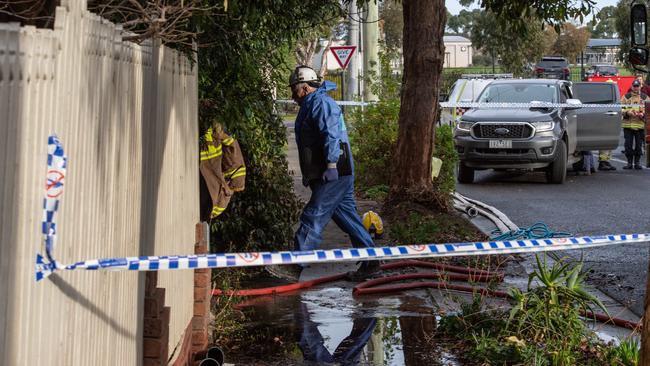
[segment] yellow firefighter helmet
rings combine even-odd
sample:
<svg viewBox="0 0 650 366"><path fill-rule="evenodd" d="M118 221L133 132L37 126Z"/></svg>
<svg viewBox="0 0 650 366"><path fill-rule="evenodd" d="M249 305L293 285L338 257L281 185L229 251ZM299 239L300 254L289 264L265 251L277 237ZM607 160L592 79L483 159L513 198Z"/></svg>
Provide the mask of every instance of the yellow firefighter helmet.
<svg viewBox="0 0 650 366"><path fill-rule="evenodd" d="M375 238L380 238L383 234L384 229L383 228L383 224L382 220L378 214L373 211L369 211L364 213L362 217L362 221L363 225L368 232L372 235L373 233Z"/></svg>

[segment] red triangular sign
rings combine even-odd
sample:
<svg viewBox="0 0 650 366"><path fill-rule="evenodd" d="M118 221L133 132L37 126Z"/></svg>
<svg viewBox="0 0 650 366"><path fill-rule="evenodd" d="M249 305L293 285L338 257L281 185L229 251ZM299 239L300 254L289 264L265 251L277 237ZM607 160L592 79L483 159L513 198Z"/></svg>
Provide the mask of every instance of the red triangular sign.
<svg viewBox="0 0 650 366"><path fill-rule="evenodd" d="M358 46L336 46L334 47L330 47L330 49L334 55L336 60L342 69L346 69L347 66L351 59L351 58L357 47Z"/></svg>

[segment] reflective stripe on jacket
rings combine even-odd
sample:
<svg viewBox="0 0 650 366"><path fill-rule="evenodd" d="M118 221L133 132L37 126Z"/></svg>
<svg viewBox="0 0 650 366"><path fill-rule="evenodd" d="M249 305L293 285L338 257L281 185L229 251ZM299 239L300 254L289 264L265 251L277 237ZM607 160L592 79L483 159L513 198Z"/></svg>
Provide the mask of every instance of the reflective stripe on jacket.
<svg viewBox="0 0 650 366"><path fill-rule="evenodd" d="M244 160L238 141L222 130L218 130L217 134L217 138L221 141L221 145L223 150L222 169L225 179L228 183L230 189L236 192L243 191L245 187L246 169L244 162Z"/></svg>
<svg viewBox="0 0 650 366"><path fill-rule="evenodd" d="M626 116L624 112L633 111L638 111L645 112L643 107L635 107L632 106L628 107L623 107L623 113L622 128L626 128L636 130L640 130L644 129L644 123L643 119L631 116ZM643 105L648 98L646 94L642 93L637 93L632 92L625 94L621 100L621 104L639 104Z"/></svg>

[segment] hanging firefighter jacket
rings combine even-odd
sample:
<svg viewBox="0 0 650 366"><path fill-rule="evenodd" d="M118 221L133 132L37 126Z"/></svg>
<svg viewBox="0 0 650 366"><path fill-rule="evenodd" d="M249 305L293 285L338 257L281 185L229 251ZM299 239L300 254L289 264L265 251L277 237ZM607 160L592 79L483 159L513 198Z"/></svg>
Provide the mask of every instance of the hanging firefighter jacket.
<svg viewBox="0 0 650 366"><path fill-rule="evenodd" d="M236 140L222 130L220 126L216 125L206 131L203 137L204 142L200 152L201 192L201 219L206 220L215 218L225 211L233 193L244 190L246 170L240 148ZM207 200L210 200L211 206L207 204Z"/></svg>
<svg viewBox="0 0 650 366"><path fill-rule="evenodd" d="M230 189L235 192L243 191L245 187L245 183L246 169L240 147L237 141L221 129L217 133L218 138L221 142L223 152L222 167L225 180L227 181Z"/></svg>

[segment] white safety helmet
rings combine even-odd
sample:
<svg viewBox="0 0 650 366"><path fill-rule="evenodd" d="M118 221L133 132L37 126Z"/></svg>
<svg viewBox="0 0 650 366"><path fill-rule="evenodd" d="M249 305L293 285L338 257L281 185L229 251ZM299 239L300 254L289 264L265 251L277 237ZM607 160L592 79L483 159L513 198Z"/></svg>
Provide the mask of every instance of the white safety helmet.
<svg viewBox="0 0 650 366"><path fill-rule="evenodd" d="M302 65L295 68L295 70L291 74L289 80L289 87L299 83L308 82L314 82L319 83L320 79L314 69L304 65Z"/></svg>

